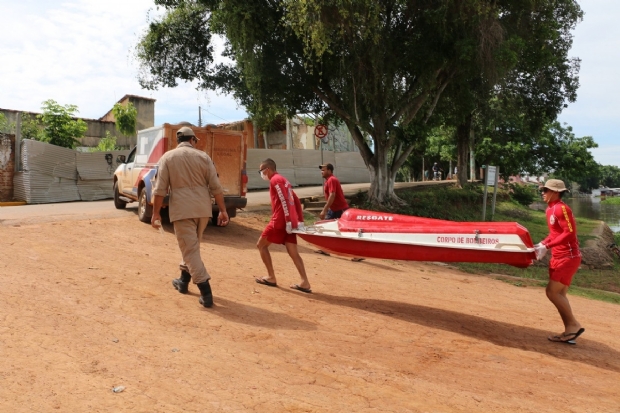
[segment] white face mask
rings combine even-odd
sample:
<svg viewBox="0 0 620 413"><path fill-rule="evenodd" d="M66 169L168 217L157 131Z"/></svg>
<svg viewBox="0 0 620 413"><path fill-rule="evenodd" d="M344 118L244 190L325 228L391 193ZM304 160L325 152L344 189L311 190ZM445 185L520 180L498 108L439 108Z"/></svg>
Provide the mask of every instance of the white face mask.
<svg viewBox="0 0 620 413"><path fill-rule="evenodd" d="M260 174L262 179L266 181L269 181L270 180L268 176L266 175L264 171L261 171Z"/></svg>

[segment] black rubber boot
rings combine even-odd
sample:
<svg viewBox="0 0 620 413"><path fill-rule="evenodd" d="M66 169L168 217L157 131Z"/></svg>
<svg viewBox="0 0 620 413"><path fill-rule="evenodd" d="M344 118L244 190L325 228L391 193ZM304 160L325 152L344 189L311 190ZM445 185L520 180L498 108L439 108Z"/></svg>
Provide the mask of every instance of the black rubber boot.
<svg viewBox="0 0 620 413"><path fill-rule="evenodd" d="M199 299L200 304L207 308L212 307L213 303L213 297L211 288L209 282L209 280L205 281L205 282L197 284L197 286L199 289L201 293L201 295Z"/></svg>
<svg viewBox="0 0 620 413"><path fill-rule="evenodd" d="M190 280L191 282L191 277L190 273L184 270L182 270L180 278L172 280L172 285L173 285L175 289L177 289L179 293L186 294L188 293L188 288Z"/></svg>

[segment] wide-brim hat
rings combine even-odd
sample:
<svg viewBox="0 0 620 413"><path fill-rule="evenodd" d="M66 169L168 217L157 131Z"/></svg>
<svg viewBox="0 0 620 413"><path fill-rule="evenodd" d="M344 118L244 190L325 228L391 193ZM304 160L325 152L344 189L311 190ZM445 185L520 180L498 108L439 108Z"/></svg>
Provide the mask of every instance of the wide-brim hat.
<svg viewBox="0 0 620 413"><path fill-rule="evenodd" d="M556 192L561 192L568 191L563 181L558 179L550 179L543 184L543 188L546 188Z"/></svg>

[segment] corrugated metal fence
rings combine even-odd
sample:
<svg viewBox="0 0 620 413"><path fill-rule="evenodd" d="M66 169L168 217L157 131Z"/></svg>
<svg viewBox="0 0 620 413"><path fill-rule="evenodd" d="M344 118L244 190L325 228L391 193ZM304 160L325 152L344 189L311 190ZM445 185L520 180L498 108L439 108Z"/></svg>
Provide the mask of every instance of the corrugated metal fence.
<svg viewBox="0 0 620 413"><path fill-rule="evenodd" d="M308 185L323 185L323 180L318 165L330 163L334 166L334 175L343 183L366 183L370 182L369 172L359 152L338 152L324 151L322 157L320 151L312 150L289 150L267 149L248 149L247 167L248 179L248 189L263 189L268 188L269 183L262 180L257 172L261 162L268 158L274 159L278 172L289 180L293 186Z"/></svg>
<svg viewBox="0 0 620 413"><path fill-rule="evenodd" d="M23 140L21 148L21 160L22 170L14 174L14 199L32 204L78 201L89 201L113 198L113 177L116 166L116 158L119 154L128 155L129 150L91 153L84 153L33 140Z"/></svg>
<svg viewBox="0 0 620 413"><path fill-rule="evenodd" d="M121 154L128 156L130 150L90 153L84 153L32 140L23 140L21 148L21 160L22 170L15 173L13 180L14 186L14 199L32 204L78 201L90 201L113 198L113 178L117 156ZM267 158L273 159L276 163L278 171L295 186L306 185L322 185L323 181L318 166L322 163L330 163L334 165L334 175L343 183L369 183L369 172L359 152L338 152L324 151L322 157L320 151L310 150L282 150L248 149L247 167L249 180L248 189L268 189L268 182L262 180L257 172L260 163Z"/></svg>

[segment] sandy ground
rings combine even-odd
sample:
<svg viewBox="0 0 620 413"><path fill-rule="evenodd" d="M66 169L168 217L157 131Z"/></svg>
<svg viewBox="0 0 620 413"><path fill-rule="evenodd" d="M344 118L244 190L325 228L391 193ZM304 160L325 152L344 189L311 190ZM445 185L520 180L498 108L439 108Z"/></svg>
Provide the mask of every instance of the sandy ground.
<svg viewBox="0 0 620 413"><path fill-rule="evenodd" d="M212 277L216 305L208 310L199 305L196 285L190 286L190 295L180 295L171 286L180 256L170 224L163 236L127 211L127 216L96 220L71 217L0 223L0 412L567 412L620 412L620 306L571 297L574 311L587 330L575 346L548 342L547 335L562 331L560 318L540 287L520 287L485 276L470 275L435 264L370 260L359 262L316 254L312 246L300 240L300 249L315 293L308 295L287 288L298 279L294 267L282 246L271 248L280 288L256 285L253 277L266 275L254 245L267 219L258 213L242 213L226 228L209 227L203 239L202 254Z"/></svg>

